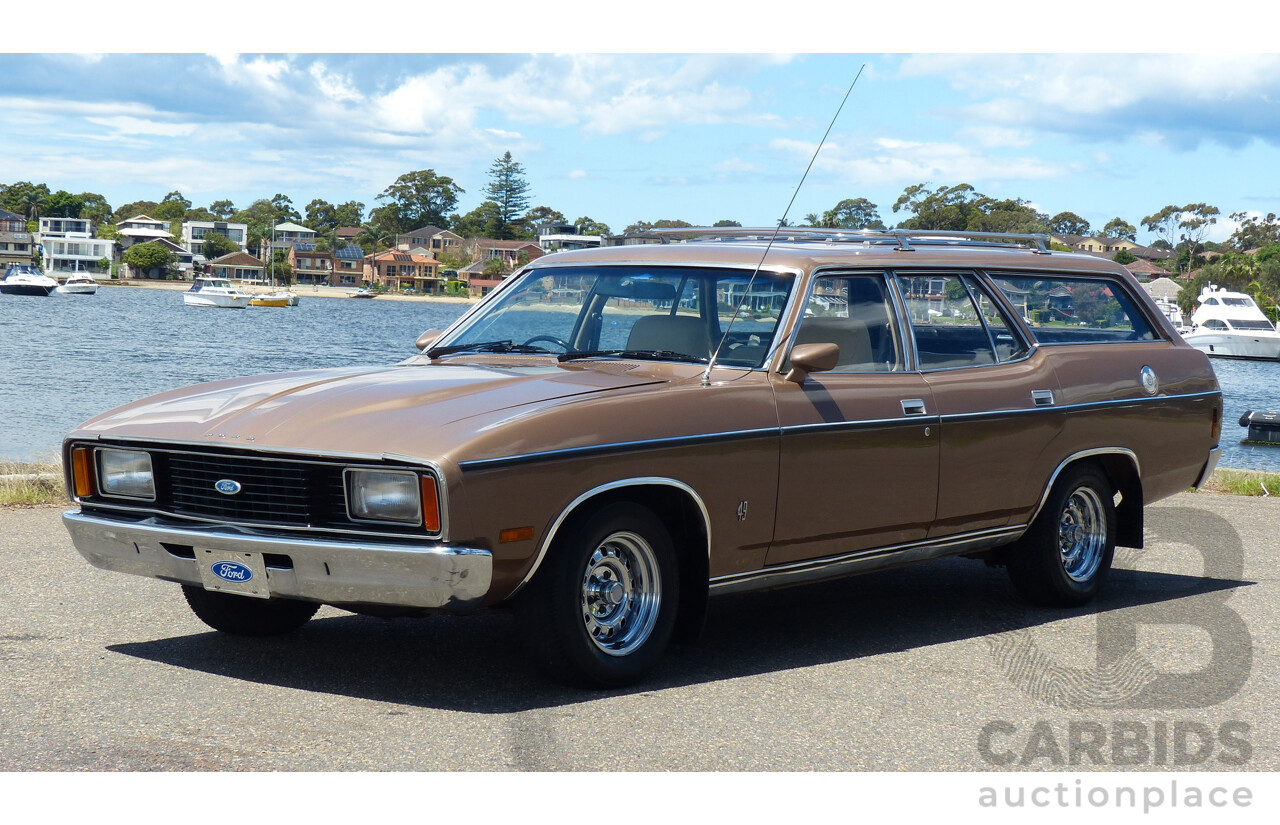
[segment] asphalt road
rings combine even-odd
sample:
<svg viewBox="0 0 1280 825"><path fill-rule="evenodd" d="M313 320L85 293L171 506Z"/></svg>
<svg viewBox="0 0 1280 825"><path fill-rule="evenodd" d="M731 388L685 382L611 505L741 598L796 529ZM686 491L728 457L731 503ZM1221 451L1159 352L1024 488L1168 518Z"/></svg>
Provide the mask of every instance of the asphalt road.
<svg viewBox="0 0 1280 825"><path fill-rule="evenodd" d="M1280 591L1275 574L1280 501L1188 493L1148 509L1146 551L1122 551L1104 597L1087 609L1057 611L1028 607L1016 600L1003 571L967 559L938 562L832 583L715 600L702 642L673 650L647 684L615 694L565 690L541 680L519 654L510 614L383 621L327 608L292 637L240 640L210 631L190 613L175 585L94 569L74 551L54 508L0 512L0 771L276 771L877 770L1280 770L1280 747L1274 710L1280 703Z"/></svg>

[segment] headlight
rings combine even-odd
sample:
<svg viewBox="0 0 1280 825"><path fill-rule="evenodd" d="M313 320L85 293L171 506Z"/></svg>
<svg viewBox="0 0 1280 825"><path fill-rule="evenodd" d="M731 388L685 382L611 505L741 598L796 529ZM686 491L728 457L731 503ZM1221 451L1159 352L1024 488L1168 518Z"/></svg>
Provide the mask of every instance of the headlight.
<svg viewBox="0 0 1280 825"><path fill-rule="evenodd" d="M154 480L150 455L146 452L109 449L97 449L99 490L102 495L138 499L155 500Z"/></svg>
<svg viewBox="0 0 1280 825"><path fill-rule="evenodd" d="M424 526L430 531L438 533L439 525L435 480L433 476L407 471L348 469L346 474L347 507L349 517L356 520L390 521L408 524L424 524L424 512L427 516Z"/></svg>

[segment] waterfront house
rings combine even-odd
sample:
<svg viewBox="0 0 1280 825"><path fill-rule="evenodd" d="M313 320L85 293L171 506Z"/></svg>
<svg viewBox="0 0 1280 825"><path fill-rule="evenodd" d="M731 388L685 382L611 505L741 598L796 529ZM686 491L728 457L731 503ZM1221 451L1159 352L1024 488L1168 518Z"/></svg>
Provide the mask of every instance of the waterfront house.
<svg viewBox="0 0 1280 825"><path fill-rule="evenodd" d="M440 265L436 259L392 249L365 257L365 280L375 286L382 286L391 291L403 291L411 288L421 294L437 294L443 291L443 281L439 273Z"/></svg>
<svg viewBox="0 0 1280 825"><path fill-rule="evenodd" d="M42 255L42 268L47 276L64 279L75 272L85 272L95 275L109 274L110 263L104 271L101 262L114 260L116 241L94 238L92 228L92 223L86 219L70 218L42 217L39 221L40 230L37 235L36 242Z"/></svg>
<svg viewBox="0 0 1280 825"><path fill-rule="evenodd" d="M296 242L289 245L288 260L295 283L318 284L329 284L333 269L333 254L327 251L318 251L316 242Z"/></svg>
<svg viewBox="0 0 1280 825"><path fill-rule="evenodd" d="M330 283L339 286L358 286L362 283L364 276L364 251L356 244L346 244L339 247L333 254L333 273Z"/></svg>
<svg viewBox="0 0 1280 825"><path fill-rule="evenodd" d="M233 223L221 221L189 221L182 224L183 246L194 255L204 258L202 250L205 236L209 234L220 234L234 242L242 250L246 248L248 229L248 225L244 223Z"/></svg>
<svg viewBox="0 0 1280 825"><path fill-rule="evenodd" d="M120 253L136 244L163 239L172 240L169 222L153 219L143 213L116 224L117 238L117 248Z"/></svg>
<svg viewBox="0 0 1280 825"><path fill-rule="evenodd" d="M291 222L283 222L274 227L272 236L263 240L261 256L263 260L268 260L270 255L276 251L283 251L287 253L291 246L296 243L304 243L315 244L318 239L318 234L310 228Z"/></svg>
<svg viewBox="0 0 1280 825"><path fill-rule="evenodd" d="M136 269L126 264L122 266L122 277L133 279L163 279L172 273L177 275L178 279L185 280L191 278L195 269L194 254L168 237L152 239L150 242L158 244L170 252L176 260L170 267L154 267L147 269Z"/></svg>
<svg viewBox="0 0 1280 825"><path fill-rule="evenodd" d="M462 237L451 231L428 225L396 236L395 245L403 251L410 251L415 247L420 247L426 250L428 255L438 258L442 255L449 254L460 255L464 242Z"/></svg>
<svg viewBox="0 0 1280 825"><path fill-rule="evenodd" d="M1172 254L1166 250L1143 246L1127 239L1104 236L1085 236L1069 234L1050 235L1051 241L1069 247L1072 251L1110 259L1123 250L1140 259L1151 261L1167 260Z"/></svg>
<svg viewBox="0 0 1280 825"><path fill-rule="evenodd" d="M573 224L545 224L537 227L538 237L538 242L540 249L547 253L557 251L599 247L603 245L603 236L582 234L577 226Z"/></svg>
<svg viewBox="0 0 1280 825"><path fill-rule="evenodd" d="M0 278L10 265L19 263L30 264L34 248L32 235L27 230L27 221L21 216L0 208Z"/></svg>
<svg viewBox="0 0 1280 825"><path fill-rule="evenodd" d="M502 260L510 270L542 256L544 252L538 244L532 241L473 238L464 242L463 249L465 255L469 256L473 263L498 259Z"/></svg>
<svg viewBox="0 0 1280 825"><path fill-rule="evenodd" d="M246 252L240 251L225 255L208 262L206 265L213 276L255 285L266 283L266 266L262 261Z"/></svg>

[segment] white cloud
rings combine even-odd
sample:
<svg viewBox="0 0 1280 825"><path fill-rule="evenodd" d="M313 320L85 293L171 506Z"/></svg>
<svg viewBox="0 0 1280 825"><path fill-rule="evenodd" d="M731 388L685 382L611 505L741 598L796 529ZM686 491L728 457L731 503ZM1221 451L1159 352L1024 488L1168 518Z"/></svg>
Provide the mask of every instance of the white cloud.
<svg viewBox="0 0 1280 825"><path fill-rule="evenodd" d="M88 122L107 127L114 130L116 134L125 136L144 135L167 137L186 137L196 132L198 125L191 123L167 123L149 119L129 116L116 116L112 117L85 117Z"/></svg>

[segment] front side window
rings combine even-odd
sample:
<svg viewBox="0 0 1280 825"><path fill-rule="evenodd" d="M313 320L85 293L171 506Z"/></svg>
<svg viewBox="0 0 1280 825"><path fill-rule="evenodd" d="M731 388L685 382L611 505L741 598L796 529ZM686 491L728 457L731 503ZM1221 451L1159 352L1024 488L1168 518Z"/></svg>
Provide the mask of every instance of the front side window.
<svg viewBox="0 0 1280 825"><path fill-rule="evenodd" d="M1156 340L1156 336L1136 302L1117 280L1045 273L1033 275L1000 276L995 279L997 284L1028 321L1037 340L1046 344L1095 343Z"/></svg>
<svg viewBox="0 0 1280 825"><path fill-rule="evenodd" d="M920 370L959 368L1001 363L1018 358L1027 353L1027 347L1013 329L1003 310L970 274L899 274L898 283L904 297L911 324Z"/></svg>
<svg viewBox="0 0 1280 825"><path fill-rule="evenodd" d="M808 297L803 318L796 335L796 344L815 343L836 343L840 350L839 360L833 372L873 372L898 371L905 368L899 328L895 322L891 295L883 275L827 275L814 280L814 288Z"/></svg>
<svg viewBox="0 0 1280 825"><path fill-rule="evenodd" d="M717 364L759 368L768 351L794 282L790 275L724 269L669 266L583 266L526 270L519 280L486 305L464 327L436 344L428 353L467 350L559 355L563 357L629 357L705 363L718 351Z"/></svg>

